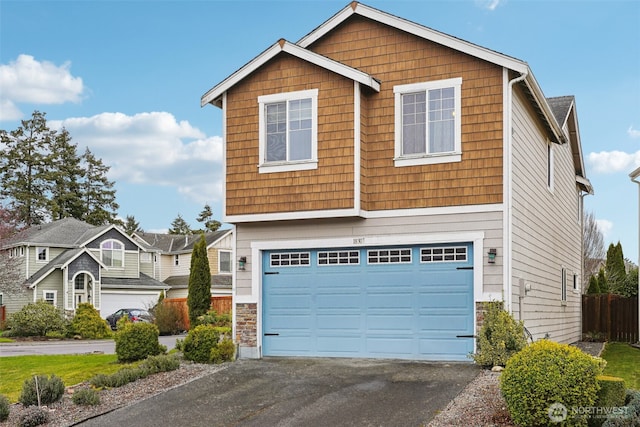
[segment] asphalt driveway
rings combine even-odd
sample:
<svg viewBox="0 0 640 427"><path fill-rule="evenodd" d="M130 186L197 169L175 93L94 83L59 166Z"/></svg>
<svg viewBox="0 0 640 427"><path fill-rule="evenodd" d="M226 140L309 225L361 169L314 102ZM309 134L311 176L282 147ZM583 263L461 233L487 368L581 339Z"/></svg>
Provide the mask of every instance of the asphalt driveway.
<svg viewBox="0 0 640 427"><path fill-rule="evenodd" d="M472 380L480 373L480 368L470 363L435 363L379 360L353 359L266 358L259 360L239 360L220 371L140 402L79 424L83 426L128 425L139 427L164 425L169 426L360 426L424 426L441 410Z"/></svg>

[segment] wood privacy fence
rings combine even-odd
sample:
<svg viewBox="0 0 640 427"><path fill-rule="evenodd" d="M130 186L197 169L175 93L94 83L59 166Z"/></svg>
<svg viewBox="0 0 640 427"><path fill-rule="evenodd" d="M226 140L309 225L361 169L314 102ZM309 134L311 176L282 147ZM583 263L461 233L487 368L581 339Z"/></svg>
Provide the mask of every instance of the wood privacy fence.
<svg viewBox="0 0 640 427"><path fill-rule="evenodd" d="M6 320L6 308L3 304L1 307L0 305L0 325L2 325Z"/></svg>
<svg viewBox="0 0 640 427"><path fill-rule="evenodd" d="M232 314L232 296L219 296L217 297L211 297L211 309L215 310L218 314ZM187 298L167 298L163 300L163 304L177 305L181 313L183 322L183 323L188 331L190 325L188 313Z"/></svg>
<svg viewBox="0 0 640 427"><path fill-rule="evenodd" d="M600 294L596 295L582 295L582 333L600 333L603 337L609 341L628 342L639 342L638 319L638 297L623 297L618 295L608 294Z"/></svg>

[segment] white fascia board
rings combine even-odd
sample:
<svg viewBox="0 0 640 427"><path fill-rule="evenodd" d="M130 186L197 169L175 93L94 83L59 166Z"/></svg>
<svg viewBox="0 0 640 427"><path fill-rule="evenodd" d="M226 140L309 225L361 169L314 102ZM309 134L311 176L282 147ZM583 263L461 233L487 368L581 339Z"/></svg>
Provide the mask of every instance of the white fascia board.
<svg viewBox="0 0 640 427"><path fill-rule="evenodd" d="M232 228L231 230L230 228L229 230L214 241L209 245L205 248L209 249L214 248L212 247L223 239L227 237L229 234L233 232ZM224 250L223 248L222 250Z"/></svg>
<svg viewBox="0 0 640 427"><path fill-rule="evenodd" d="M567 139L565 133L557 122L536 79L531 70L527 69L527 75L525 79L525 82L533 95L535 101L541 109L555 136L560 144L566 143Z"/></svg>
<svg viewBox="0 0 640 427"><path fill-rule="evenodd" d="M378 92L380 91L380 83L368 74L323 56L307 50L302 47L291 43L281 39L236 72L204 94L201 99L201 107L213 102L216 106L221 107L221 102L220 98L225 92L248 76L278 54L283 51L303 60L326 69L367 86Z"/></svg>
<svg viewBox="0 0 640 427"><path fill-rule="evenodd" d="M640 175L640 167L638 167L638 168L631 172L629 175L630 178L635 181L635 179L639 177Z"/></svg>
<svg viewBox="0 0 640 427"><path fill-rule="evenodd" d="M306 48L332 30L354 14L362 16L420 37L484 60L522 73L528 70L527 64L521 61L452 36L434 30L424 26L367 6L359 3L352 3L321 25L315 30L297 42L299 46Z"/></svg>
<svg viewBox="0 0 640 427"><path fill-rule="evenodd" d="M592 185L590 181L586 178L578 175L576 175L576 183L580 184L580 185L584 186L588 193L589 194L594 194L594 190Z"/></svg>
<svg viewBox="0 0 640 427"><path fill-rule="evenodd" d="M261 214L235 215L223 216L223 222L232 224L239 223L288 220L309 219L327 218L354 217L359 216L359 211L355 209L338 209L336 210L299 211L295 212L285 212Z"/></svg>

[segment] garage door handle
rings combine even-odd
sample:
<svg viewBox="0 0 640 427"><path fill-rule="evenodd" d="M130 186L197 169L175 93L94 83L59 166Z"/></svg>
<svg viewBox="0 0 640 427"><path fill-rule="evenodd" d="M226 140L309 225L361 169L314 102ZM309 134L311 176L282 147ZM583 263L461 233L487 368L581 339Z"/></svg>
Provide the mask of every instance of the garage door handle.
<svg viewBox="0 0 640 427"><path fill-rule="evenodd" d="M456 338L476 338L476 336L474 335L457 335Z"/></svg>
<svg viewBox="0 0 640 427"><path fill-rule="evenodd" d="M472 266L469 266L465 267L457 267L457 270L472 270L475 268Z"/></svg>
<svg viewBox="0 0 640 427"><path fill-rule="evenodd" d="M279 333L266 333L263 335L268 336L279 336Z"/></svg>
<svg viewBox="0 0 640 427"><path fill-rule="evenodd" d="M266 272L263 274L268 275L275 275L280 273L278 272Z"/></svg>

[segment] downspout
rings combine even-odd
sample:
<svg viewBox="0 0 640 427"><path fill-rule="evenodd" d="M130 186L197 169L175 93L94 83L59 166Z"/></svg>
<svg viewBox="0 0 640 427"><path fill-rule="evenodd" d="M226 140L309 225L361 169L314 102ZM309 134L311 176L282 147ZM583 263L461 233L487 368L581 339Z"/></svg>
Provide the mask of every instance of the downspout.
<svg viewBox="0 0 640 427"><path fill-rule="evenodd" d="M503 288L505 308L510 314L512 311L512 227L513 220L512 207L513 203L512 196L512 168L513 164L512 157L513 133L513 86L517 83L524 81L528 75L528 71L523 71L521 75L509 81L507 91L507 111L506 132L507 136L504 156L505 162L504 192L506 204L503 216L504 220L503 259L503 273L504 281ZM506 73L508 77L508 69Z"/></svg>
<svg viewBox="0 0 640 427"><path fill-rule="evenodd" d="M640 175L640 168L629 174L632 181L639 185L638 190L639 188L638 198L639 196L638 205L638 225L639 229L638 236L638 273L640 276L640 181L637 180ZM639 332L638 342L640 342L640 285L639 283L638 304L638 334Z"/></svg>

